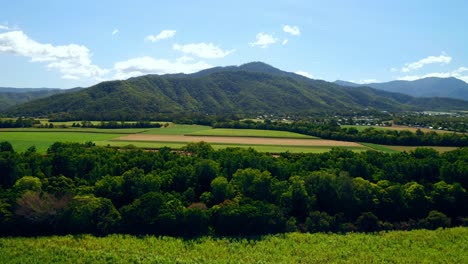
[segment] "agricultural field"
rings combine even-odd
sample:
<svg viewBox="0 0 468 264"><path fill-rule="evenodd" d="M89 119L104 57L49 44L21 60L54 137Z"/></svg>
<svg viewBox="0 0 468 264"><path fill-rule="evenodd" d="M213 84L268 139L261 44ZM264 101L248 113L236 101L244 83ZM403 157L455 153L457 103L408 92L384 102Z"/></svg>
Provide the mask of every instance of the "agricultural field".
<svg viewBox="0 0 468 264"><path fill-rule="evenodd" d="M109 133L73 132L53 131L48 132L43 129L39 131L23 131L27 129L17 132L10 129L7 131L0 130L0 141L9 141L13 146L16 151L22 152L26 150L31 146L35 146L38 152L43 153L55 142L59 141L62 142L73 142L84 143L90 141L97 142L114 138L121 136L123 134Z"/></svg>
<svg viewBox="0 0 468 264"><path fill-rule="evenodd" d="M375 150L388 153L393 153L406 151L407 152L413 151L417 148L431 148L436 150L440 153L451 151L457 149L457 147L434 146L397 146L385 145L370 143L360 143L363 145L374 150Z"/></svg>
<svg viewBox="0 0 468 264"><path fill-rule="evenodd" d="M202 136L180 135L158 135L136 134L130 134L118 138L115 140L136 141L144 141L167 142L198 142L203 141L209 143L239 144L252 145L275 145L298 146L316 146L347 147L361 147L359 143L343 141L315 139L303 139L281 138L276 138L244 137L234 137L212 136Z"/></svg>
<svg viewBox="0 0 468 264"><path fill-rule="evenodd" d="M405 152L407 152L415 150L415 149L419 147L416 146L384 146L397 152L407 151ZM429 148L432 148L436 150L441 153L451 151L457 149L457 147L452 147L436 146L432 146Z"/></svg>
<svg viewBox="0 0 468 264"><path fill-rule="evenodd" d="M111 129L87 128L26 128L0 129L0 141L9 141L16 151L24 151L34 145L39 153L44 153L50 145L57 141L82 143L90 141L102 146L124 147L130 145L140 148L153 149L164 147L179 149L191 142L205 141L210 143L216 149L231 147L253 148L259 151L273 153L288 152L320 153L329 151L334 147L343 147L355 151L364 151L370 149L357 143L326 140L321 140L313 137L290 132L261 130L231 129L213 129L209 126L193 125L182 125L170 123L168 127L153 128Z"/></svg>
<svg viewBox="0 0 468 264"><path fill-rule="evenodd" d="M168 237L158 237L152 236L136 237L128 235L112 235L105 237L94 237L90 235L75 235L29 238L0 238L0 263L169 263L468 263L468 228L457 227L448 229L380 232L371 234L351 233L345 235L317 233L313 234L289 233L281 235L274 235L253 239L244 238L240 239L204 237L190 240Z"/></svg>
<svg viewBox="0 0 468 264"><path fill-rule="evenodd" d="M266 145L244 144L211 143L209 144L216 150L226 148L252 148L260 152L275 153L289 152L294 153L321 153L330 151L335 147L329 146L299 146L277 145ZM146 149L158 149L164 147L168 147L174 149L179 149L187 145L187 143L170 142L140 141L135 141L115 140L109 141L105 140L105 141L96 142L96 144L102 146L125 147L134 147ZM369 150L369 148L365 147L341 147L351 150L355 152L359 152Z"/></svg>
<svg viewBox="0 0 468 264"><path fill-rule="evenodd" d="M260 152L279 153L288 151L292 153L321 153L329 151L334 147L345 148L357 152L369 150L375 150L390 153L402 151L411 151L417 147L395 146L388 146L369 143L360 143L341 141L325 140L310 136L291 132L268 130L242 129L214 129L208 126L196 125L184 125L169 123L168 127L154 128L136 128L110 129L69 127L63 128L18 128L0 129L0 141L9 141L16 151L24 151L34 145L39 153L44 153L50 145L57 141L82 143L90 141L101 146L125 147L131 145L135 147L147 149L157 149L165 146L175 149L180 149L188 143L203 141L210 143L216 149L231 147L253 148ZM432 147L441 152L452 150L456 147Z"/></svg>
<svg viewBox="0 0 468 264"><path fill-rule="evenodd" d="M211 128L210 126L194 125L188 125L180 124L168 123L170 124L166 127L156 128L147 129L143 132L141 133L145 134L166 135L182 135L194 133L200 131L210 130Z"/></svg>
<svg viewBox="0 0 468 264"><path fill-rule="evenodd" d="M236 137L250 137L273 138L303 138L307 139L318 138L316 137L310 136L291 132L283 131L268 130L246 129L226 129L218 128L216 129L202 130L194 132L187 134L193 136L213 136Z"/></svg>

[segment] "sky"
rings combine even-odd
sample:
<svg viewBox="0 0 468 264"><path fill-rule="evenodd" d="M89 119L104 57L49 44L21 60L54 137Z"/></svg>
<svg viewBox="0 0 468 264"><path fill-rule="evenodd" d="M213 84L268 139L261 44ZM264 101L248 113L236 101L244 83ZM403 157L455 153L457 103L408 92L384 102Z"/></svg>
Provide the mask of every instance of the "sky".
<svg viewBox="0 0 468 264"><path fill-rule="evenodd" d="M413 80L426 77L455 77L468 82L468 35L466 29L468 22L468 1L402 0L383 1L373 0L333 0L325 1L305 0L271 1L239 0L234 1L182 0L161 1L77 0L17 0L0 2L0 87L39 87L62 88L87 87L106 80L123 79L147 74L190 73L216 66L239 65L254 61L261 61L283 70L297 73L312 78L333 81L338 79L360 83L381 82L393 80Z"/></svg>

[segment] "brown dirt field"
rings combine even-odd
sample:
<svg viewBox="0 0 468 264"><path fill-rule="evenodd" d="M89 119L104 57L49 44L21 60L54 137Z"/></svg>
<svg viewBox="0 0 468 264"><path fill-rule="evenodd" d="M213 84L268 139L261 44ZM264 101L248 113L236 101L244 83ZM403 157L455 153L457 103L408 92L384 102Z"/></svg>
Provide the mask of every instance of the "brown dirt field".
<svg viewBox="0 0 468 264"><path fill-rule="evenodd" d="M275 145L298 146L332 146L355 147L363 147L360 144L353 142L316 139L299 139L277 138L260 138L238 137L228 137L206 136L195 136L173 135L161 135L139 134L133 134L117 138L117 140L136 141L148 141L171 142L198 142L202 141L210 143L244 144L259 145Z"/></svg>

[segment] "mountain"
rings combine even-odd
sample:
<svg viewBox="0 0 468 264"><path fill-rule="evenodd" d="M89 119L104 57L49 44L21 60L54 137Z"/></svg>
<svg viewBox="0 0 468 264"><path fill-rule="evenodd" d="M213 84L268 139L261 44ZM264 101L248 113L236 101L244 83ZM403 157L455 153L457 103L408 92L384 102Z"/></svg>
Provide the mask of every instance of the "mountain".
<svg viewBox="0 0 468 264"><path fill-rule="evenodd" d="M72 91L78 88L67 90L55 88L20 88L0 87L0 111L16 105L30 101L35 99L42 98L56 94Z"/></svg>
<svg viewBox="0 0 468 264"><path fill-rule="evenodd" d="M34 116L59 115L67 115L77 119L136 119L152 116L158 113L184 113L229 114L236 113L251 114L268 113L272 114L299 113L305 114L312 113L341 112L368 109L393 111L412 110L427 110L468 109L468 102L460 100L439 98L427 99L416 98L406 95L382 91L367 87L351 88L320 80L313 80L293 73L285 72L259 61L238 66L218 67L190 74L148 75L121 81L107 81L85 89L35 100L10 109L6 112L11 115Z"/></svg>
<svg viewBox="0 0 468 264"><path fill-rule="evenodd" d="M339 80L335 81L336 84L344 86L355 87L366 86L381 90L406 94L418 97L443 97L460 99L464 100L468 100L468 83L453 77L447 78L430 77L412 81L402 81L400 80L382 83L357 84L355 83Z"/></svg>

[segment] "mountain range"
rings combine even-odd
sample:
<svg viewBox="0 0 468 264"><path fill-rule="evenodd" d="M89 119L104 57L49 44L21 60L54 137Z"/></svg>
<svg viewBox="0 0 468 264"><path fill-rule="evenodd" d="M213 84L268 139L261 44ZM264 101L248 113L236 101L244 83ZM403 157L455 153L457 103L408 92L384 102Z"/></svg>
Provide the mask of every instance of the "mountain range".
<svg viewBox="0 0 468 264"><path fill-rule="evenodd" d="M351 87L359 87L364 86L371 87L376 89L405 94L418 97L443 97L460 99L464 100L468 100L468 83L453 77L446 78L429 77L412 81L397 80L388 82L380 83L357 84L352 82L338 80L334 82L339 85Z"/></svg>
<svg viewBox="0 0 468 264"><path fill-rule="evenodd" d="M293 73L283 71L261 62L253 62L239 66L217 67L190 74L147 75L123 80L103 82L87 88L54 95L25 103L8 109L6 114L18 116L42 116L67 115L77 119L138 119L161 113L245 114L269 113L274 114L297 113L305 114L318 113L330 113L371 109L383 111L429 110L468 109L468 101L445 98L418 98L407 95L379 90L369 87L348 87L320 80L315 80Z"/></svg>
<svg viewBox="0 0 468 264"><path fill-rule="evenodd" d="M17 105L36 99L47 97L56 94L73 91L69 90L54 88L20 88L0 87L0 111L4 110L10 107Z"/></svg>

